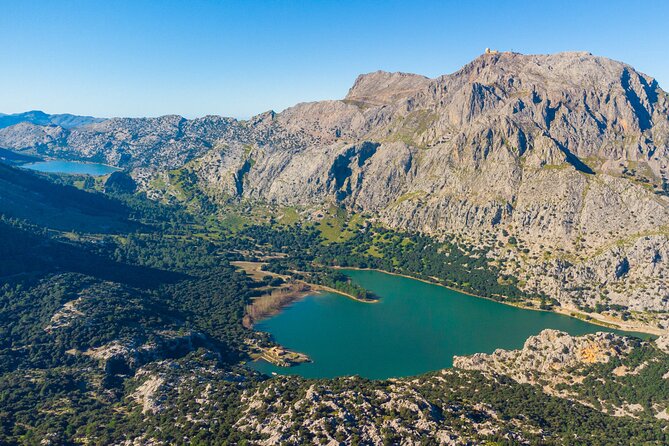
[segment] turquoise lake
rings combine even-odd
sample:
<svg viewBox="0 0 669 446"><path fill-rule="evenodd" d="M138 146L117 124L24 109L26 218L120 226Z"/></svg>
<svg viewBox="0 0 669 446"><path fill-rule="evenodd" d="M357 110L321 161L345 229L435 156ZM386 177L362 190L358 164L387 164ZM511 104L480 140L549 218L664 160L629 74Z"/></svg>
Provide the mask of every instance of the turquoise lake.
<svg viewBox="0 0 669 446"><path fill-rule="evenodd" d="M452 356L479 352L490 353L498 348L509 349L521 348L528 337L548 328L563 330L573 335L613 330L554 313L526 310L467 295L438 286L411 279L373 271L343 270L356 283L380 297L379 303L361 303L335 293L325 293L310 295L290 305L277 315L257 324L256 329L271 333L276 341L287 348L309 355L314 362L287 368L278 367L263 361L251 362L249 366L264 373L293 374L311 378L322 378L349 375L358 375L373 379L409 376L452 366Z"/></svg>
<svg viewBox="0 0 669 446"><path fill-rule="evenodd" d="M120 170L116 168L102 164L72 161L54 160L49 160L32 163L22 165L21 167L41 172L50 173L81 174L86 174L96 176L104 175Z"/></svg>

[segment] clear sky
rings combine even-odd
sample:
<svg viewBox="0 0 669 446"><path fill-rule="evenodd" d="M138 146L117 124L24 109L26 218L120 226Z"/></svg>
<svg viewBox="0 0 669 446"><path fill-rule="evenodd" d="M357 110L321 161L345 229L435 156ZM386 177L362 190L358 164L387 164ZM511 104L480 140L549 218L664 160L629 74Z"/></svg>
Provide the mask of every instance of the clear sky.
<svg viewBox="0 0 669 446"><path fill-rule="evenodd" d="M215 114L244 118L271 109L279 111L298 102L342 98L358 74L378 70L414 72L432 77L453 72L488 48L526 53L546 53L570 50L584 50L630 63L639 70L657 78L662 87L669 88L669 1L556 1L419 1L368 1L364 0L314 1L186 1L110 0L62 1L0 0L0 112L9 113L38 109L51 113L71 113L101 116L155 116L174 113L190 117Z"/></svg>

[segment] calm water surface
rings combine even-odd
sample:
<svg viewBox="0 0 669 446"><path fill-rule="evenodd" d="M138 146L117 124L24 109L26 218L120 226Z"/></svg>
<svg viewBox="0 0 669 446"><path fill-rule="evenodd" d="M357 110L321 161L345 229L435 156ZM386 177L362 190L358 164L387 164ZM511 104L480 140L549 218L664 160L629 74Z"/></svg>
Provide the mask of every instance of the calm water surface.
<svg viewBox="0 0 669 446"><path fill-rule="evenodd" d="M96 176L109 174L120 169L101 164L72 161L54 160L47 160L49 161L44 161L26 164L22 165L21 167L42 172L51 173L82 174L86 174Z"/></svg>
<svg viewBox="0 0 669 446"><path fill-rule="evenodd" d="M558 314L520 309L460 293L438 286L414 280L373 271L345 270L354 282L370 290L381 297L380 302L371 304L358 302L337 294L328 293L312 295L294 303L279 314L258 324L257 330L270 332L277 342L290 349L308 354L314 362L287 368L277 367L263 361L249 363L251 367L264 373L295 374L310 378L331 377L355 374L375 379L413 375L452 366L452 355L463 355L481 352L491 353L498 348L520 348L528 337L546 328L559 329L575 335L611 330Z"/></svg>

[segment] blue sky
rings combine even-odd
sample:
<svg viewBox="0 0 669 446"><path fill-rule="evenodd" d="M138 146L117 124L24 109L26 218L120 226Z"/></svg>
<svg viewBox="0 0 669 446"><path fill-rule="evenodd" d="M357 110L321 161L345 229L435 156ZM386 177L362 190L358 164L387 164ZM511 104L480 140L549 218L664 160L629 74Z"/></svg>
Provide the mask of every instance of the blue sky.
<svg viewBox="0 0 669 446"><path fill-rule="evenodd" d="M191 0L177 1L54 1L0 0L0 81L3 87L0 97L0 112L11 113L34 109L100 116L154 116L173 113L191 117L214 114L244 118L271 109L279 111L298 102L342 98L358 74L378 70L414 72L432 77L453 72L488 48L526 53L547 53L570 50L584 50L630 63L638 69L657 78L661 86L669 89L669 2L665 1L453 1L212 1Z"/></svg>

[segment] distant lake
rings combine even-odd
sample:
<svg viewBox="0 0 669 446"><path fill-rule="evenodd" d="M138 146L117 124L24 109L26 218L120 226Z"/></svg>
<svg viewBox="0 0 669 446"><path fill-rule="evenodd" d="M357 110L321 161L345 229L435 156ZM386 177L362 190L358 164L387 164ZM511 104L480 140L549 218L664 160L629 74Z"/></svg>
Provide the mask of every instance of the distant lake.
<svg viewBox="0 0 669 446"><path fill-rule="evenodd" d="M21 167L37 171L49 173L82 174L86 174L96 176L105 175L121 169L102 164L92 163L88 163L76 161L49 160L32 163L24 164Z"/></svg>
<svg viewBox="0 0 669 446"><path fill-rule="evenodd" d="M265 373L294 374L312 378L332 377L355 374L374 379L415 375L452 366L452 356L479 352L490 353L499 348L508 349L521 348L528 337L548 328L558 329L576 335L612 330L576 319L554 313L526 310L463 294L438 286L415 280L374 271L344 270L354 281L382 298L378 303L361 303L334 293L313 294L292 304L279 314L256 325L257 330L270 332L276 341L287 348L307 354L315 361L288 368L278 367L263 361L253 362L248 366Z"/></svg>

